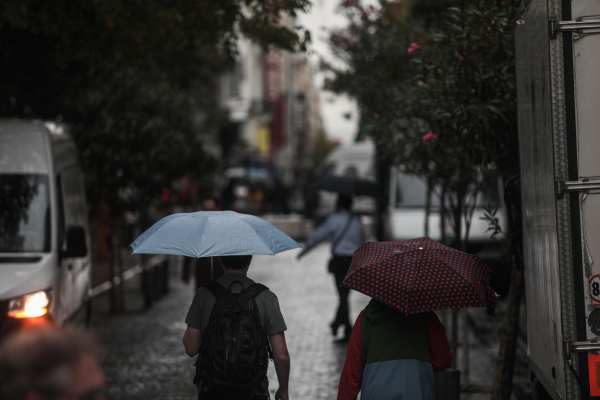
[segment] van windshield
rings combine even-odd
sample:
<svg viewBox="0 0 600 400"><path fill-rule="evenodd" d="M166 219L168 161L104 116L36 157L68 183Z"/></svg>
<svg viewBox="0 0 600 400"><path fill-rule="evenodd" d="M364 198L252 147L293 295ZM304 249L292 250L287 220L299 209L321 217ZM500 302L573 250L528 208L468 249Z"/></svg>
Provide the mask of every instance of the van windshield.
<svg viewBox="0 0 600 400"><path fill-rule="evenodd" d="M39 174L0 174L0 252L48 252L50 248L50 222L49 199L48 176Z"/></svg>

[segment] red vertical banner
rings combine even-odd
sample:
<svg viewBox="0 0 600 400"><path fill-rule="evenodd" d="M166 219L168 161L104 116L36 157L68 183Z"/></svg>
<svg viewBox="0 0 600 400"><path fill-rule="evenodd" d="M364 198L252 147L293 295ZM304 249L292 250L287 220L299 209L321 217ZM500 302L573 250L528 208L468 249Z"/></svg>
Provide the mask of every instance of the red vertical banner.
<svg viewBox="0 0 600 400"><path fill-rule="evenodd" d="M274 152L284 145L285 117L285 103L281 93L282 89L281 76L281 58L279 52L271 48L263 57L263 92L264 100L272 111L270 146L271 160Z"/></svg>
<svg viewBox="0 0 600 400"><path fill-rule="evenodd" d="M269 51L264 54L263 59L263 96L265 101L271 103L275 103L279 98L281 91L281 87L280 56L278 52L270 48Z"/></svg>
<svg viewBox="0 0 600 400"><path fill-rule="evenodd" d="M588 368L589 372L590 394L592 396L600 396L600 354L588 354Z"/></svg>
<svg viewBox="0 0 600 400"><path fill-rule="evenodd" d="M283 96L279 96L275 104L275 110L273 118L271 125L271 150L275 151L282 147L284 143L285 121L285 100Z"/></svg>

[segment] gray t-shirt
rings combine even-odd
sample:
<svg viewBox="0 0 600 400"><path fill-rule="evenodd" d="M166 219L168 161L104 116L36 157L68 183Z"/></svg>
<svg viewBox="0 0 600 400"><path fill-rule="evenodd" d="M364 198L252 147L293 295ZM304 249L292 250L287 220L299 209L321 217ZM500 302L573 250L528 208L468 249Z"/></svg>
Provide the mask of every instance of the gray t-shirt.
<svg viewBox="0 0 600 400"><path fill-rule="evenodd" d="M287 328L280 309L277 297L274 293L269 290L265 290L257 296L256 301L259 311L261 321L261 325L265 328L267 335L270 336L287 330ZM204 287L197 291L188 312L185 320L186 324L203 332L207 328L211 312L216 300L214 296ZM227 289L231 286L232 292L242 292L242 286L238 282L242 283L244 290L255 282L251 279L241 274L235 273L228 273L216 280Z"/></svg>

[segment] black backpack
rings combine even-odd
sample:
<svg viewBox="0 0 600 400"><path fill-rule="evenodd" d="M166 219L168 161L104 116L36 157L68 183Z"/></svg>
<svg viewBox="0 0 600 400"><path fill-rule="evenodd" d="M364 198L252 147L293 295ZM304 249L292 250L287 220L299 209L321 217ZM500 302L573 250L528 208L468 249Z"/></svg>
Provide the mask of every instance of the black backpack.
<svg viewBox="0 0 600 400"><path fill-rule="evenodd" d="M214 280L206 287L216 298L206 330L202 334L202 343L196 365L196 384L200 383L199 391L202 398L224 400L249 400L256 392L259 385L266 377L269 359L272 355L265 329L261 325L259 312L255 299L262 292L269 289L261 284L254 283L240 293L231 293L232 285L242 282L235 282L227 289Z"/></svg>

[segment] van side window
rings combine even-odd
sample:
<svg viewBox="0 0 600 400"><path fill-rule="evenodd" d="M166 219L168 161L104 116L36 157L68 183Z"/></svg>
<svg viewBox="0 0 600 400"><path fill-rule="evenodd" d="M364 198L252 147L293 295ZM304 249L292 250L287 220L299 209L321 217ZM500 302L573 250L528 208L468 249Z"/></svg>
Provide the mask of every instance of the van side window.
<svg viewBox="0 0 600 400"><path fill-rule="evenodd" d="M83 181L83 175L79 169L75 168L71 168L64 171L60 174L62 183L62 195L64 211L64 221L65 227L76 225L86 228L87 209L85 199Z"/></svg>

